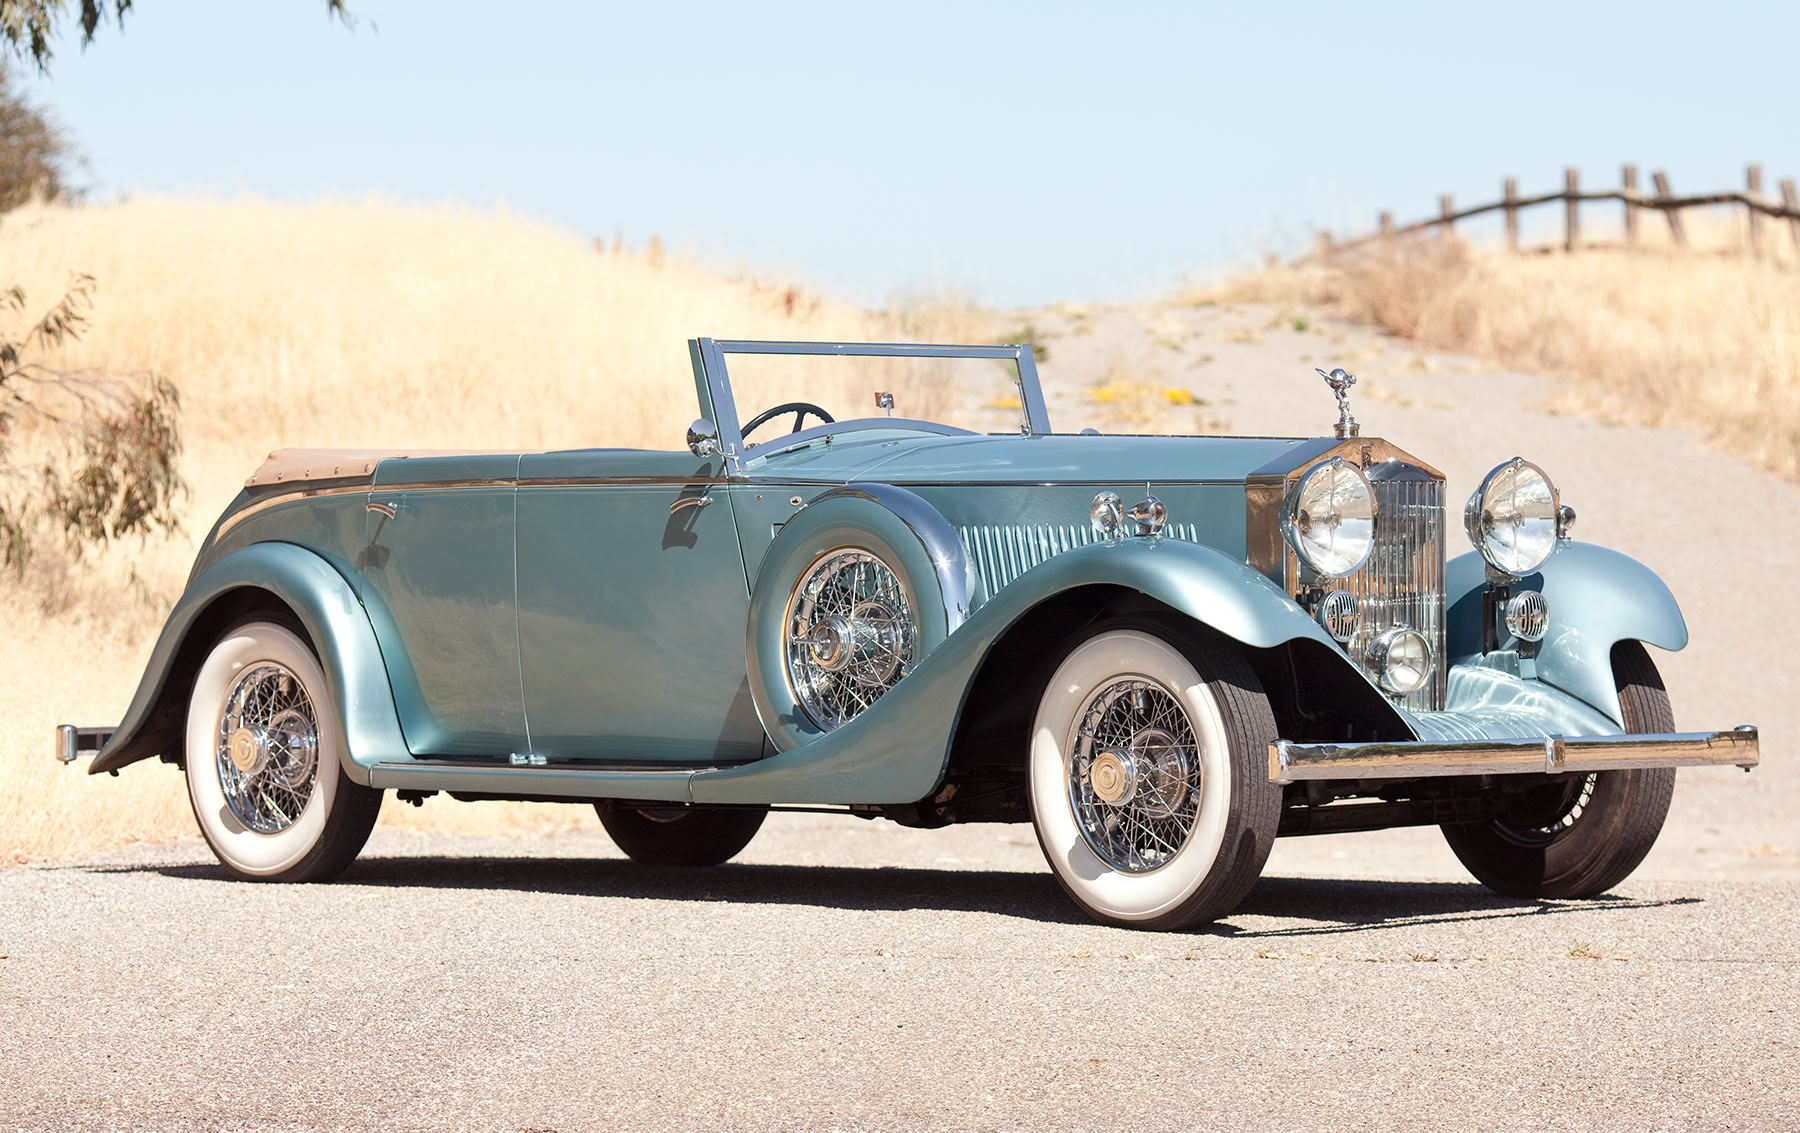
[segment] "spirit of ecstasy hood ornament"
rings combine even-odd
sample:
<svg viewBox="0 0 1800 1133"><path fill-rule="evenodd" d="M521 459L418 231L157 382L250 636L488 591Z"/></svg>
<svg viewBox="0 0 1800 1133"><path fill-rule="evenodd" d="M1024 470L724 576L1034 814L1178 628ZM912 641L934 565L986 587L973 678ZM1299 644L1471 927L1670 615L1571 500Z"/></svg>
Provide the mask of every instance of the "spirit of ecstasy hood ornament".
<svg viewBox="0 0 1800 1133"><path fill-rule="evenodd" d="M1335 427L1336 436L1341 439L1360 436L1360 426L1351 414L1348 399L1348 389L1357 382L1355 376L1337 367L1328 373L1322 369L1316 370L1335 393L1338 403L1340 417Z"/></svg>

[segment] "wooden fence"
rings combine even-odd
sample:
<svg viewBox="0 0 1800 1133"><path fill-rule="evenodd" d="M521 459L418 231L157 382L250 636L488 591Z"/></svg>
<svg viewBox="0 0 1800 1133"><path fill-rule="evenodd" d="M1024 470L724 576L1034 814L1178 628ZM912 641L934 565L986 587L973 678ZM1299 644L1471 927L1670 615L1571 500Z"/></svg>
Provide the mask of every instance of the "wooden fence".
<svg viewBox="0 0 1800 1133"><path fill-rule="evenodd" d="M1680 217L1684 208L1738 204L1745 208L1749 219L1749 249L1754 256L1763 254L1763 218L1786 221L1796 252L1800 254L1800 197L1793 177L1780 181L1781 205L1764 198L1761 165L1748 165L1745 191L1676 197L1664 172L1653 173L1654 196L1639 191L1637 166L1624 165L1621 189L1582 192L1577 168L1566 168L1564 190L1530 197L1519 197L1516 178L1505 178L1502 200L1458 211L1450 194L1439 195L1440 215L1396 229L1391 212L1380 212L1378 232L1347 241L1336 241L1327 231L1319 234L1319 250L1322 254L1440 227L1449 232L1460 221L1495 212L1504 212L1508 249L1519 248L1519 211L1528 207L1564 202L1564 249L1574 251L1580 244L1580 205L1584 202L1618 201L1624 203L1625 239L1628 246L1638 242L1641 210L1661 211L1676 246L1687 247L1689 242Z"/></svg>

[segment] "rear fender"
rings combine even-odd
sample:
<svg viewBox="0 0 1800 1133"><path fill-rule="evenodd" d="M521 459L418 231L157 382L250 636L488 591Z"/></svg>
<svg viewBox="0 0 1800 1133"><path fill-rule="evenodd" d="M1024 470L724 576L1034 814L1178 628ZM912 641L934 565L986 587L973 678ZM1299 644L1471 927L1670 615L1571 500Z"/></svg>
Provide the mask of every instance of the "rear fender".
<svg viewBox="0 0 1800 1133"><path fill-rule="evenodd" d="M1651 569L1621 553L1592 544L1562 542L1538 572L1511 584L1512 591L1541 591L1549 607L1550 627L1535 660L1537 679L1586 702L1623 727L1621 708L1611 662L1612 648L1620 641L1635 640L1676 652L1686 646L1689 633L1676 600L1666 584ZM1447 565L1447 650L1453 662L1473 660L1481 655L1483 594L1486 586L1485 563L1472 551L1453 560Z"/></svg>
<svg viewBox="0 0 1800 1133"><path fill-rule="evenodd" d="M192 580L164 626L133 700L116 734L92 762L90 773L106 772L158 754L172 761L181 758L189 691L188 684L225 624L241 613L270 606L269 594L297 616L317 651L337 707L339 750L344 753L345 771L355 782L368 783L367 767L377 762L409 759L386 674L370 622L350 583L324 558L295 544L268 542L237 549L209 565Z"/></svg>
<svg viewBox="0 0 1800 1133"><path fill-rule="evenodd" d="M1265 576L1211 548L1179 540L1134 538L1071 549L1032 569L1002 589L964 621L899 684L850 722L826 734L786 737L801 741L778 755L751 764L697 773L690 782L695 803L834 803L905 804L932 794L942 777L957 724L975 674L997 641L1041 604L1076 588L1104 586L1142 593L1247 646L1266 650L1304 637L1341 653L1334 641ZM1365 679L1346 661L1346 677Z"/></svg>

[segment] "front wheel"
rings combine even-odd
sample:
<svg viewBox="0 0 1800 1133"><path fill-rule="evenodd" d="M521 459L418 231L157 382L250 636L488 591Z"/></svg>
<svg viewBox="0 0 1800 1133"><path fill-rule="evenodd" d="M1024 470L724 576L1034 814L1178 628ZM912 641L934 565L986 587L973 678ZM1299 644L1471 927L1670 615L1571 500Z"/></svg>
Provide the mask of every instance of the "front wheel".
<svg viewBox="0 0 1800 1133"><path fill-rule="evenodd" d="M1485 886L1505 896L1547 899L1594 898L1617 885L1634 871L1653 847L1670 806L1676 769L1652 768L1547 777L1544 785L1524 794L1495 822L1441 827L1448 843L1467 869ZM1612 657L1625 730L1633 734L1671 732L1675 727L1669 699L1657 669L1640 642L1626 641L1615 646Z"/></svg>
<svg viewBox="0 0 1800 1133"><path fill-rule="evenodd" d="M1255 883L1269 854L1279 819L1282 793L1268 780L1266 752L1277 731L1266 697L1250 667L1223 643L1175 640L1154 623L1121 619L1103 624L1072 646L1042 692L1029 744L1029 798L1039 843L1060 884L1088 915L1104 923L1155 930L1179 929L1216 919L1234 909Z"/></svg>
<svg viewBox="0 0 1800 1133"><path fill-rule="evenodd" d="M725 862L744 849L759 830L767 813L763 809L647 808L628 808L596 803L597 813L610 838L634 862L654 866L713 866Z"/></svg>
<svg viewBox="0 0 1800 1133"><path fill-rule="evenodd" d="M382 793L350 781L341 767L336 711L323 669L310 646L294 630L271 621L249 621L224 633L195 676L187 718L184 765L191 805L203 835L220 862L240 879L295 882L326 880L339 874L360 852L378 816Z"/></svg>

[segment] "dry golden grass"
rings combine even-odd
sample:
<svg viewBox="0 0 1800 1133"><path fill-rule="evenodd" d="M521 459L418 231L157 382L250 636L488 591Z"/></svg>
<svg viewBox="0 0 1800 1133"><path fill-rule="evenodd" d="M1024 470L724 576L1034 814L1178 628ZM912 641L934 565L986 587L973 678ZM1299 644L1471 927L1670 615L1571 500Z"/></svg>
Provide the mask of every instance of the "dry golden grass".
<svg viewBox="0 0 1800 1133"><path fill-rule="evenodd" d="M1329 261L1277 266L1194 292L1190 300L1310 305L1371 322L1424 346L1477 354L1514 368L1567 378L1553 406L1626 423L1698 428L1715 444L1785 477L1800 477L1800 275L1786 230L1765 228L1762 258L1746 254L1741 219L1690 217L1687 222L1695 246L1686 252L1672 247L1655 217L1645 220L1645 245L1631 252L1618 248L1512 254L1431 236L1344 252Z"/></svg>
<svg viewBox="0 0 1800 1133"><path fill-rule="evenodd" d="M601 249L573 234L501 212L365 201L286 206L260 200L148 199L95 208L29 207L0 217L0 285L23 284L36 310L54 300L75 270L99 279L90 333L48 361L56 365L156 371L179 384L187 449L180 469L193 486L179 537L117 546L73 566L42 554L22 580L0 575L0 861L63 856L136 840L193 834L180 775L165 766L137 765L116 779L94 779L50 759L55 723L110 723L122 716L165 614L179 594L199 539L265 453L282 446L546 447L602 445L676 449L696 408L685 342L688 337L986 339L993 332L978 311L918 305L896 316L872 314L785 282L734 277L652 246L642 253ZM383 823L477 831L540 830L594 820L584 808L505 804L454 804L435 799L421 810L389 806Z"/></svg>

